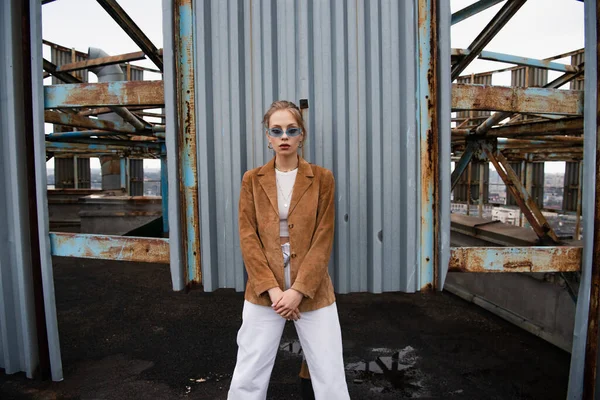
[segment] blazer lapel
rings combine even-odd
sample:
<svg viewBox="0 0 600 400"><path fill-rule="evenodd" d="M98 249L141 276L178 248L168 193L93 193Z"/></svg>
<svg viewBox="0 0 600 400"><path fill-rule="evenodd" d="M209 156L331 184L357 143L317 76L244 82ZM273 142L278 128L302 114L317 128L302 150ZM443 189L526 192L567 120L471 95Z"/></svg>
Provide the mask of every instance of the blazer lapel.
<svg viewBox="0 0 600 400"><path fill-rule="evenodd" d="M258 173L259 177L259 182L266 194L275 212L279 215L278 205L277 198L277 190L274 164L275 162L275 157L271 161L266 164L260 169Z"/></svg>
<svg viewBox="0 0 600 400"><path fill-rule="evenodd" d="M312 184L314 175L311 167L309 163L299 156L299 162L298 171L294 185L293 190L292 197L288 214L288 218L292 213L303 196L308 189Z"/></svg>

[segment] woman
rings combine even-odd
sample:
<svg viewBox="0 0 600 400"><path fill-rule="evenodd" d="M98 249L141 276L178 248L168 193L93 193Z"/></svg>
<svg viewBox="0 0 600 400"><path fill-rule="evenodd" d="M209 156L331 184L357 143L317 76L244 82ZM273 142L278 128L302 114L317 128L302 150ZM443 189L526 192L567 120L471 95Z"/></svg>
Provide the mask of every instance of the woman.
<svg viewBox="0 0 600 400"><path fill-rule="evenodd" d="M349 399L343 363L341 334L333 288L328 272L328 266L334 235L334 178L329 170L306 162L297 152L307 137L301 113L296 105L287 101L275 101L262 118L269 147L275 151L275 157L263 166L246 172L243 178L239 206L239 229L241 249L248 276L241 326L237 339L239 349L228 400L265 400L271 373L286 320L293 320L310 370L316 400Z"/></svg>

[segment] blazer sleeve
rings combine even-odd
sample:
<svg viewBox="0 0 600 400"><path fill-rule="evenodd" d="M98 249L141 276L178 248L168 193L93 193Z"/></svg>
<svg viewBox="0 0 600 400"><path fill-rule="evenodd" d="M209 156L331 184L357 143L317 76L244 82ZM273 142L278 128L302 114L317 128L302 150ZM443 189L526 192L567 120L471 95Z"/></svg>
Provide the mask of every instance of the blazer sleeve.
<svg viewBox="0 0 600 400"><path fill-rule="evenodd" d="M248 281L252 287L257 296L261 296L266 291L274 287L280 287L269 265L260 240L258 234L258 229L251 177L247 171L243 177L240 194L238 220L241 252L248 275Z"/></svg>
<svg viewBox="0 0 600 400"><path fill-rule="evenodd" d="M323 280L328 272L328 266L332 248L334 236L335 208L335 183L333 175L331 171L325 169L319 190L319 197L316 226L310 247L299 269L292 288L302 293L303 295L312 299Z"/></svg>

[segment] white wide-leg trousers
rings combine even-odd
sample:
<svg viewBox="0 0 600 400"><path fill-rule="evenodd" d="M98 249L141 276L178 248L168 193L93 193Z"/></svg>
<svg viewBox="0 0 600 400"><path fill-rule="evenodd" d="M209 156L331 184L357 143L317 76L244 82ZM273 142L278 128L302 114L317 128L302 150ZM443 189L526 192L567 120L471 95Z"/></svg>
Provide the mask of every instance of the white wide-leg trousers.
<svg viewBox="0 0 600 400"><path fill-rule="evenodd" d="M237 336L238 350L237 360L227 400L265 400L272 370L286 320L281 317L270 307L261 306L245 301L243 311L243 322ZM313 311L301 313L301 318L294 323L310 370L311 380L316 400L344 400L349 399L343 362L341 334L336 304Z"/></svg>
<svg viewBox="0 0 600 400"><path fill-rule="evenodd" d="M270 307L255 305L245 300L242 317L243 321L237 337L238 351L237 360L227 400L266 400L268 385L286 320L280 316ZM349 400L349 395L345 377L341 332L336 303L314 311L301 313L301 318L294 322L301 346L309 367L313 389L316 400ZM289 286L289 271L285 271L287 289ZM290 246L284 247L284 260Z"/></svg>

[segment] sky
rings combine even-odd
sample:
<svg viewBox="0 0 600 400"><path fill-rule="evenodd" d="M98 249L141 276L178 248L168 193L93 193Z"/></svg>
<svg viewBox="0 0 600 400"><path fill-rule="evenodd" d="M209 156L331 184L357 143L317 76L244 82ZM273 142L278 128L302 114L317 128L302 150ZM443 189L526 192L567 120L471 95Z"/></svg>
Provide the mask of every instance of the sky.
<svg viewBox="0 0 600 400"><path fill-rule="evenodd" d="M485 48L485 50L541 59L584 47L584 32L583 25L584 7L583 2L572 0L529 0ZM112 55L116 55L140 50L137 46L95 0L57 0L43 6L43 38L52 42L84 52L90 47L98 47ZM120 0L119 3L158 48L163 47L162 34L162 0ZM451 44L453 48L467 48L472 41L504 4L503 2L453 26L451 30ZM503 68L511 65L489 61L475 60L462 74L467 74ZM510 72L494 74L493 85L510 85ZM451 11L455 12L475 2L474 0L451 0ZM550 172L562 169L562 163L547 163L546 171ZM145 167L158 168L159 164L158 160L145 160ZM133 64L154 68L153 62L144 59ZM156 74L146 73L146 79L160 79L160 75ZM44 57L49 58L49 48L44 45ZM560 73L550 71L549 76L550 81ZM98 167L97 160L92 160L92 167ZM94 81L93 74L90 74L90 81ZM567 64L569 60L557 60Z"/></svg>

